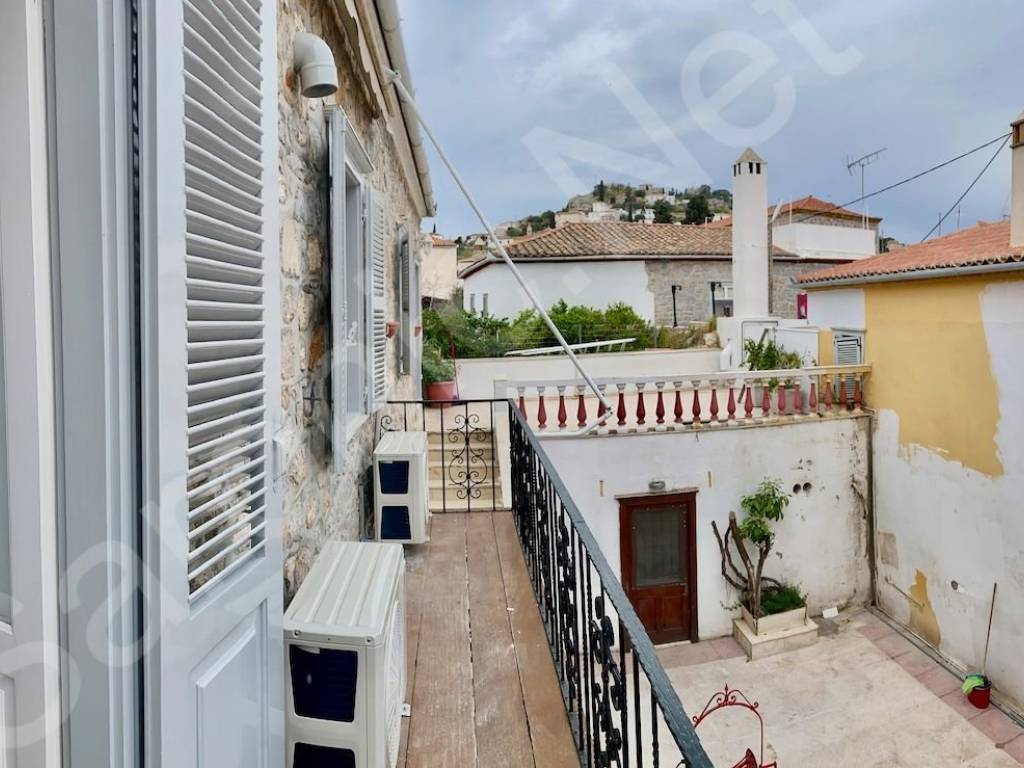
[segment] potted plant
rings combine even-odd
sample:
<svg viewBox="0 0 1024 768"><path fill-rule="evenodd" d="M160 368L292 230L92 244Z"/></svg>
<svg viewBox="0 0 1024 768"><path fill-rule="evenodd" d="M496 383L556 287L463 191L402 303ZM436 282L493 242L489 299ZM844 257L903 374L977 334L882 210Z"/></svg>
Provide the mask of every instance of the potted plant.
<svg viewBox="0 0 1024 768"><path fill-rule="evenodd" d="M740 505L746 516L740 522L734 512L730 512L728 525L723 536L714 520L712 524L722 558L722 574L728 584L740 592L742 617L735 621L735 635L751 659L796 646L806 639L812 641L816 626L807 617L806 599L798 588L766 576L763 572L776 536L772 525L781 521L789 499L779 480L765 478L754 492L741 499Z"/></svg>
<svg viewBox="0 0 1024 768"><path fill-rule="evenodd" d="M803 362L798 353L784 348L771 339L763 339L759 341L747 338L744 343L745 357L748 369L752 371L798 369L802 368ZM793 412L795 404L795 382L793 378L786 378L782 383L786 391L786 412ZM755 408L762 404L764 392L764 386L754 385L752 394ZM769 394L773 394L780 382L777 378L768 379L767 385ZM773 399L772 406L778 407Z"/></svg>
<svg viewBox="0 0 1024 768"><path fill-rule="evenodd" d="M458 399L458 394L455 365L450 359L446 358L439 347L434 344L424 344L421 368L425 399L429 401L454 401Z"/></svg>

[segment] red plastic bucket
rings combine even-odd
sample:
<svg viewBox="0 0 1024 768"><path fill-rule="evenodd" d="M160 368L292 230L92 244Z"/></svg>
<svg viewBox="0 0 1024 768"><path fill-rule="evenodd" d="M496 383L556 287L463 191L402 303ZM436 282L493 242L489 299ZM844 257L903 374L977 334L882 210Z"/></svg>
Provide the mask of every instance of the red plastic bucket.
<svg viewBox="0 0 1024 768"><path fill-rule="evenodd" d="M979 686L971 690L967 695L969 702L975 707L979 709L987 709L990 704L991 684L988 681L984 686Z"/></svg>

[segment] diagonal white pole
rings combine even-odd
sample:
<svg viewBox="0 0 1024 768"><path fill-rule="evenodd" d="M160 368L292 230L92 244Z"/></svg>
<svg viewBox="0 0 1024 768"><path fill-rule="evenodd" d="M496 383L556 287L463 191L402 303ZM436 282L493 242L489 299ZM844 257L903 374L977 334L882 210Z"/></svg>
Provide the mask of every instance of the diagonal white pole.
<svg viewBox="0 0 1024 768"><path fill-rule="evenodd" d="M604 415L580 431L568 433L564 432L552 433L567 437L585 435L602 425L610 416L612 412L611 406L599 389L594 380L586 370L525 280L494 232L492 227L475 201L462 178L444 151L397 72L385 68L384 73L396 89L403 100L420 123L441 159L486 231L489 239L519 284L582 378L604 407Z"/></svg>

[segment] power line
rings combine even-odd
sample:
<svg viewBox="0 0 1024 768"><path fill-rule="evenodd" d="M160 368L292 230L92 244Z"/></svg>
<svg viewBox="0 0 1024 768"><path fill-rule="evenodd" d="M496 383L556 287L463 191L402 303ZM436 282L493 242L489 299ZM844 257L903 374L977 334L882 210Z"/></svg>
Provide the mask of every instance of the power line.
<svg viewBox="0 0 1024 768"><path fill-rule="evenodd" d="M880 189L857 198L849 202L833 206L827 210L805 215L792 223L797 223L822 216L837 210L851 206L909 183L967 157L999 141L1006 141L1012 134L1008 132L959 155L909 177Z"/></svg>
<svg viewBox="0 0 1024 768"><path fill-rule="evenodd" d="M941 226L944 221L963 200L990 167L1006 145L1009 139L1009 134L1003 142L978 174L963 193L951 207L922 239L921 242L925 241Z"/></svg>

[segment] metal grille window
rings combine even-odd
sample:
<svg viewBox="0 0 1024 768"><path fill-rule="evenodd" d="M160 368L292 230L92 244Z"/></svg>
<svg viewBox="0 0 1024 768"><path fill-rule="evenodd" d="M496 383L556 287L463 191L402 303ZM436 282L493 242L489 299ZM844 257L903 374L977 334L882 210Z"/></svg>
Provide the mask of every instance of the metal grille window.
<svg viewBox="0 0 1024 768"><path fill-rule="evenodd" d="M187 427L188 570L189 592L193 600L265 545L267 466L265 427L264 332L264 222L262 204L265 160L262 149L261 19L248 5L196 0L184 4L184 79L186 231Z"/></svg>
<svg viewBox="0 0 1024 768"><path fill-rule="evenodd" d="M400 344L398 356L399 374L408 375L412 372L413 320L413 301L412 292L415 282L413 273L414 265L410 250L410 244L408 234L403 232L399 241L398 252L398 286L400 321L399 340Z"/></svg>

